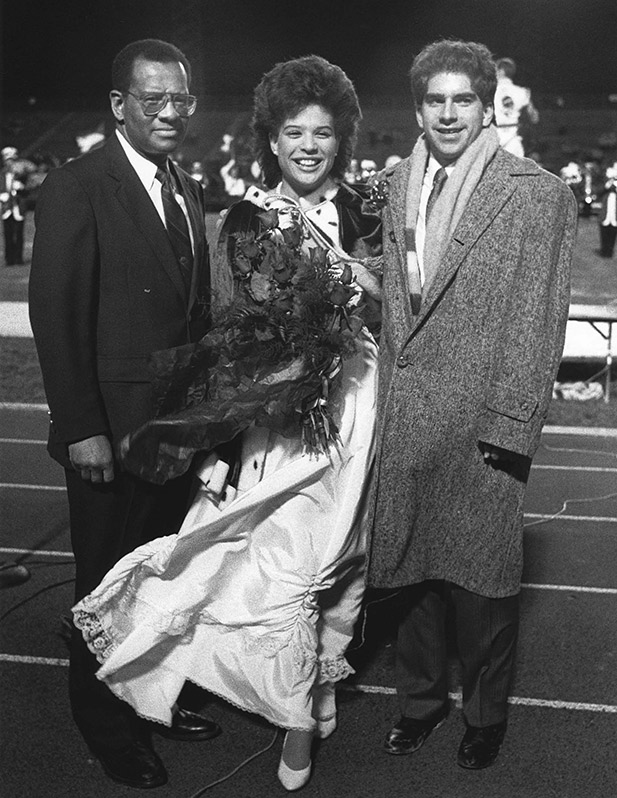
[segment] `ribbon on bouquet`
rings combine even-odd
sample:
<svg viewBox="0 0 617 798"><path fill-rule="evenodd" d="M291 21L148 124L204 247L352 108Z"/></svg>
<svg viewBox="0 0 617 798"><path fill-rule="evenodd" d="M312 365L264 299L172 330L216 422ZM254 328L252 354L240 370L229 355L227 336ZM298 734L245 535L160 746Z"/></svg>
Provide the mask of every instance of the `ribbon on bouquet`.
<svg viewBox="0 0 617 798"><path fill-rule="evenodd" d="M279 193L268 193L253 185L247 190L244 199L266 211L273 209L279 211L279 216L288 213L292 214L301 221L306 237L312 241L314 245L324 250L329 254L332 265L339 263L353 263L358 261L350 256L312 219L308 215L297 200Z"/></svg>

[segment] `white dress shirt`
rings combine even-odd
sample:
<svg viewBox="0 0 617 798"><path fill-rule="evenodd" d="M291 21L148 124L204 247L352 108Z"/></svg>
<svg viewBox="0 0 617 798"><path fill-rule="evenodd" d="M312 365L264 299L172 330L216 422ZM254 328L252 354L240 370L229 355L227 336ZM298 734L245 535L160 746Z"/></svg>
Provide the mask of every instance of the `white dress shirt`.
<svg viewBox="0 0 617 798"><path fill-rule="evenodd" d="M151 199L162 222L166 227L165 217L161 193L161 183L156 178L157 166L134 149L130 142L116 129L116 135L128 159ZM187 220L193 255L195 250L193 231L183 195L176 193L174 187L174 196L181 208Z"/></svg>

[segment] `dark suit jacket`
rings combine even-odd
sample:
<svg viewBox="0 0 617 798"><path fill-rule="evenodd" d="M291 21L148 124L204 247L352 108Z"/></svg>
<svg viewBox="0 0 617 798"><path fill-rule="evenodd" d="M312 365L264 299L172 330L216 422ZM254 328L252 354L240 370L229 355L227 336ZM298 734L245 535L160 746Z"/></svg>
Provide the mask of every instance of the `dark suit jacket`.
<svg viewBox="0 0 617 798"><path fill-rule="evenodd" d="M30 282L30 315L52 419L49 446L51 455L67 466L67 444L98 434L107 434L115 442L151 417L154 408L148 359L153 351L177 346L199 338L206 332L209 298L209 264L205 230L203 188L183 172L177 170L193 228L195 247L193 286L188 296L166 230L151 200L114 134L103 147L52 171L42 185L35 213L36 228Z"/></svg>

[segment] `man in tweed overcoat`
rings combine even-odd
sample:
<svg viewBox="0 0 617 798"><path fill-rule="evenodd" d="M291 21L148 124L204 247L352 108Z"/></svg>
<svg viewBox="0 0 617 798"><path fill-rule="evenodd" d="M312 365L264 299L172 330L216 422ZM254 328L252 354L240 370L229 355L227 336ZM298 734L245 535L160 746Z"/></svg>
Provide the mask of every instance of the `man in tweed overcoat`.
<svg viewBox="0 0 617 798"><path fill-rule="evenodd" d="M458 752L459 765L477 770L495 762L505 733L507 701L518 629L518 598L522 565L523 500L532 457L539 443L562 350L569 300L569 270L577 216L572 194L562 182L533 163L499 149L492 121L495 72L491 54L483 45L443 40L423 49L410 70L417 118L423 133L410 156L385 173L379 188L384 199L383 328L380 350L379 421L373 527L368 576L370 587L404 589L406 611L399 628L396 683L402 717L386 737L386 750L395 755L415 752L448 713L448 692L445 622L446 607L453 609L462 675L465 733ZM436 202L427 210L435 173L446 174Z"/></svg>

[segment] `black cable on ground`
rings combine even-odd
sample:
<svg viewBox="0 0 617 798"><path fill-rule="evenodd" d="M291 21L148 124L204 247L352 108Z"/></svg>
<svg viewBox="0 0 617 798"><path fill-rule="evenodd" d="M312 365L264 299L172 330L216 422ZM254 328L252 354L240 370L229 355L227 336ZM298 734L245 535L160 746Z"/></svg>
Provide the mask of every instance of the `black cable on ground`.
<svg viewBox="0 0 617 798"><path fill-rule="evenodd" d="M226 781L237 773L246 765L253 760L265 753L273 747L276 742L280 732L277 729L271 742L267 746L248 757L236 767L226 775L206 785L188 797L191 798L199 798L208 790Z"/></svg>
<svg viewBox="0 0 617 798"><path fill-rule="evenodd" d="M6 619L9 615L35 598L44 593L52 589L69 584L74 583L75 579L71 578L66 580L60 581L44 587L24 599L16 604L0 616L0 623Z"/></svg>

